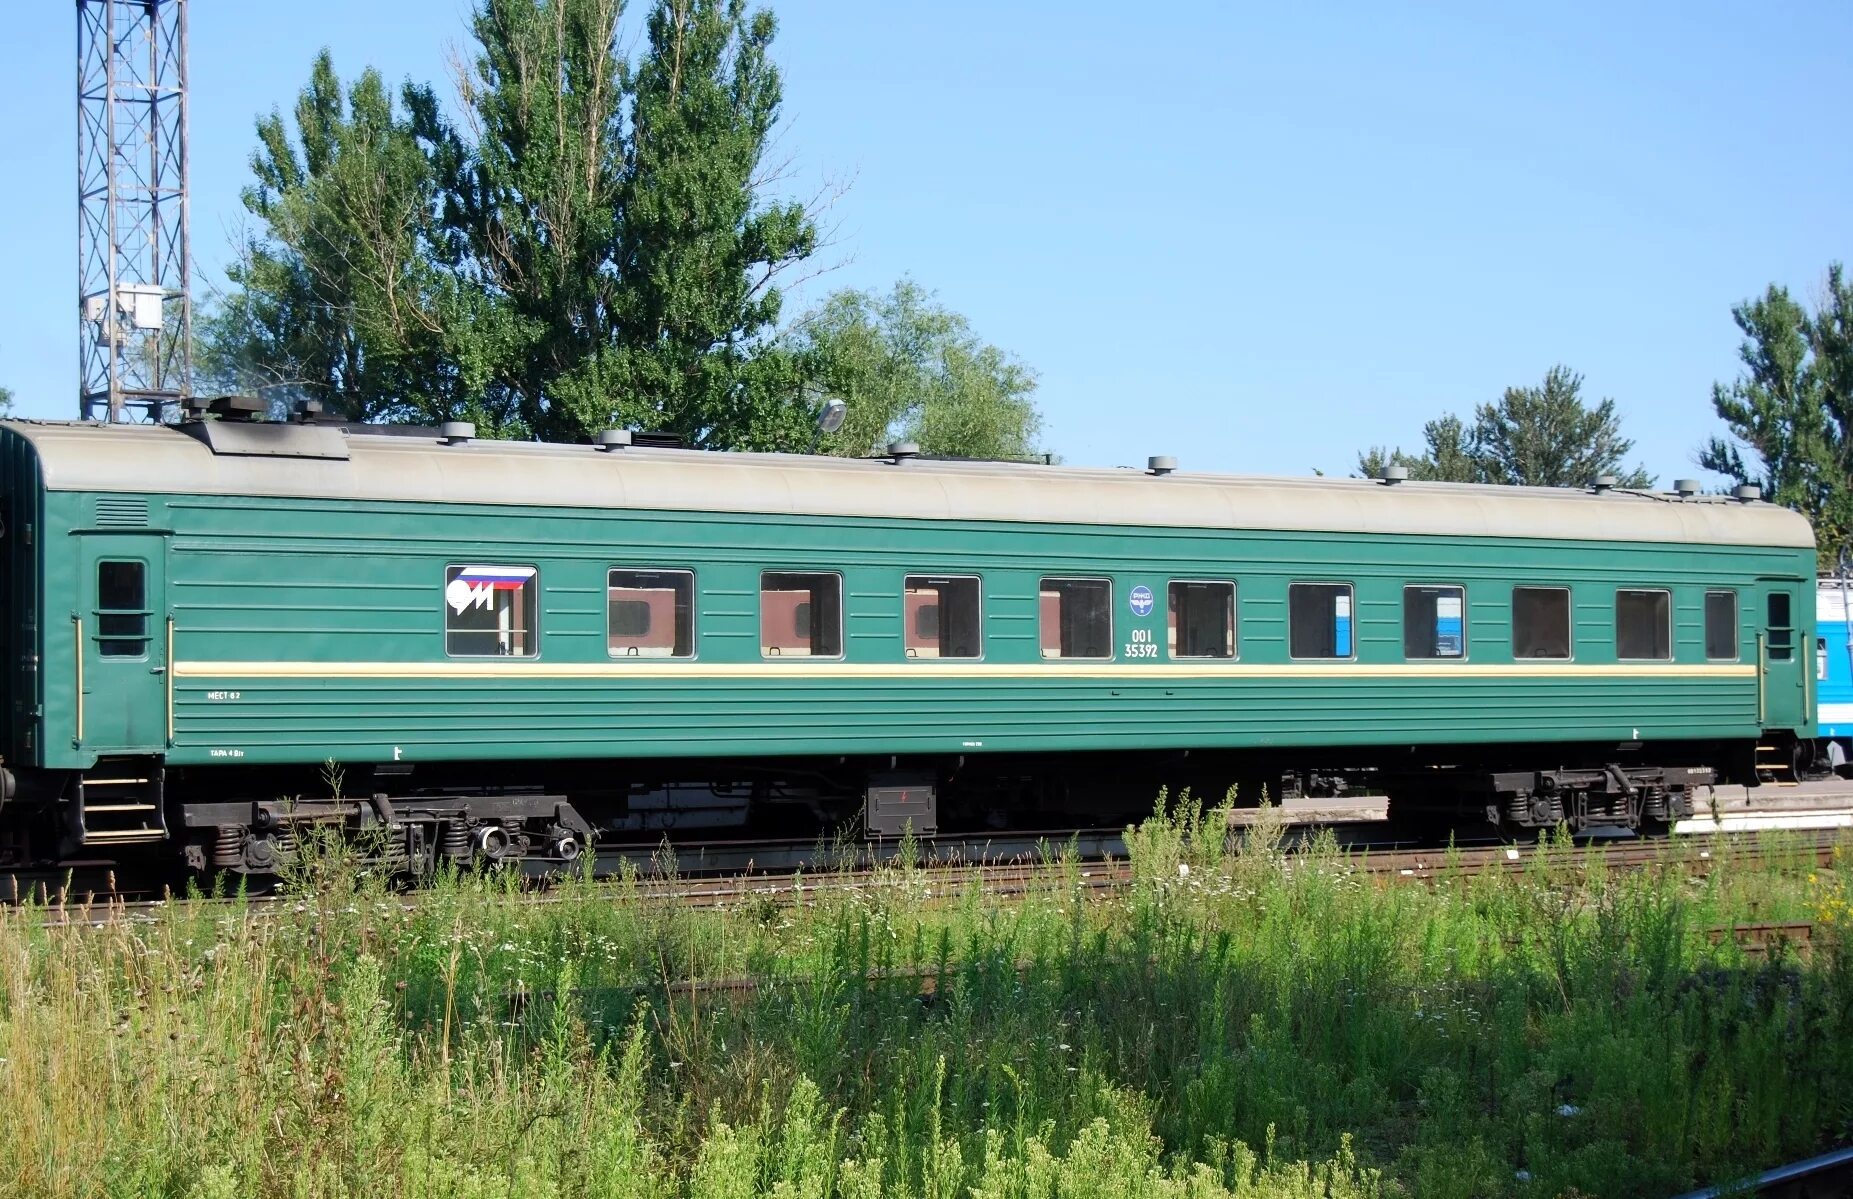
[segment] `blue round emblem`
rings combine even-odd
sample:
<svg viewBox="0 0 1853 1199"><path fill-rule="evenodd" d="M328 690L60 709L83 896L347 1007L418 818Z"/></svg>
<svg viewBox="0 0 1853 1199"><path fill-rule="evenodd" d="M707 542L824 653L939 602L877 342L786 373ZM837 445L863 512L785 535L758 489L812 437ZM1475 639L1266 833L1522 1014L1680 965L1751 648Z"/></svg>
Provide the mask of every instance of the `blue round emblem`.
<svg viewBox="0 0 1853 1199"><path fill-rule="evenodd" d="M1137 616L1143 617L1149 615L1153 610L1155 602L1151 589L1143 585L1133 587L1129 595L1129 602L1132 612Z"/></svg>

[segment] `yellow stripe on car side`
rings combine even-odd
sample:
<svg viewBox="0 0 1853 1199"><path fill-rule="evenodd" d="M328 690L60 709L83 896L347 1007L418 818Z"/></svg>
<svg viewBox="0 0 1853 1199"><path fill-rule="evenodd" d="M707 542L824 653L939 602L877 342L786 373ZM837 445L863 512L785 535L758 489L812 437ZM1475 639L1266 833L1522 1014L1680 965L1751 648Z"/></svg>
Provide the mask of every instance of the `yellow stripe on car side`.
<svg viewBox="0 0 1853 1199"><path fill-rule="evenodd" d="M600 663L559 663L525 660L461 660L422 663L388 662L193 661L174 663L175 674L186 679L376 679L380 680L485 679L731 679L771 681L786 678L846 680L975 679L1093 679L1125 682L1182 679L1368 679L1432 677L1515 679L1578 678L1752 678L1758 669L1751 663L1670 663L1582 664L1571 661L1504 663L1429 662L1394 664L1362 664L1347 662L1304 662L1285 664L1166 662L1117 663L1056 661L1025 664L930 661L878 664L815 660L714 664L693 660L621 659Z"/></svg>

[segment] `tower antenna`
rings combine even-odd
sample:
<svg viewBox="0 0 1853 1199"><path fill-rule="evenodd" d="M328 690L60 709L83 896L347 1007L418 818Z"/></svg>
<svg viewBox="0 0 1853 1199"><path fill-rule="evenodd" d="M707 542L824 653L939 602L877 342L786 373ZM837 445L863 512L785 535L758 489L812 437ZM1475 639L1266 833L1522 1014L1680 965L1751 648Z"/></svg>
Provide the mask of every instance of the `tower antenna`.
<svg viewBox="0 0 1853 1199"><path fill-rule="evenodd" d="M77 0L80 412L84 419L163 421L172 417L191 393L192 361L188 226L186 0Z"/></svg>

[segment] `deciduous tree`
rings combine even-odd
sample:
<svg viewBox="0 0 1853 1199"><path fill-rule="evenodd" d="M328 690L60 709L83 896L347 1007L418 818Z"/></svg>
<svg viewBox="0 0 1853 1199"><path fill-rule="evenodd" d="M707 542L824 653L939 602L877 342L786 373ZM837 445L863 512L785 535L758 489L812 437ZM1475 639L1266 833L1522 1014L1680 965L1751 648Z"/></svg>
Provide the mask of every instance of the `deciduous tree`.
<svg viewBox="0 0 1853 1199"><path fill-rule="evenodd" d="M773 334L782 307L778 276L816 251L817 229L801 204L765 200L765 152L781 103L780 75L767 54L777 28L770 14L738 0L655 0L645 20L645 46L634 64L618 50L622 0L479 0L471 21L477 50L456 68L465 127L447 125L430 88L406 85L396 108L371 70L345 96L324 53L296 110L294 137L278 113L260 122L255 184L244 199L258 226L205 333L208 373L291 385L360 420L475 418L486 433L577 440L614 423L672 431L701 446L775 445L805 420L792 356Z"/></svg>
<svg viewBox="0 0 1853 1199"><path fill-rule="evenodd" d="M456 149L429 90L406 85L396 106L377 72L369 70L344 89L327 52L315 58L310 81L295 103L293 128L276 111L258 122L259 146L250 162L257 180L242 193L245 206L261 225L229 272L233 290L203 320L202 355L205 374L248 389L275 388L316 398L338 413L355 420L432 420L473 408L468 377L457 369L459 338L477 335L470 298L461 294L437 257L439 196L433 160Z"/></svg>
<svg viewBox="0 0 1853 1199"><path fill-rule="evenodd" d="M911 280L902 280L885 297L859 290L839 290L799 322L790 343L801 372L819 399L840 398L849 405L843 428L822 441L825 452L851 456L875 455L896 438L916 441L924 453L1000 459L1036 458L1040 416L1033 401L1035 373L1010 355L976 336L965 317L935 302L929 293Z"/></svg>
<svg viewBox="0 0 1853 1199"><path fill-rule="evenodd" d="M617 263L625 285L619 343L622 387L643 418L703 446L773 448L806 418L793 402L797 377L786 351L771 335L782 309L779 275L817 250L817 228L800 203L762 201L759 192L767 145L782 98L782 80L768 53L777 26L769 10L748 11L744 0L661 0L648 19L648 49L637 70L633 131L622 198L623 218Z"/></svg>

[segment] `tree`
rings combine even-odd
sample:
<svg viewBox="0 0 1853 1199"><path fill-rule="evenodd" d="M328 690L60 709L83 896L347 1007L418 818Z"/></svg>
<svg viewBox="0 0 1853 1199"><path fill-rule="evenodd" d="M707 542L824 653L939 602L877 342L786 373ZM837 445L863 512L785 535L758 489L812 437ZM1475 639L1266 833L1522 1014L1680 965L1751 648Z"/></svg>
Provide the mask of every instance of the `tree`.
<svg viewBox="0 0 1853 1199"><path fill-rule="evenodd" d="M0 418L11 414L13 403L13 394L10 389L0 386Z"/></svg>
<svg viewBox="0 0 1853 1199"><path fill-rule="evenodd" d="M1391 450L1375 447L1359 455L1359 473L1366 478L1378 478L1387 465L1398 465L1407 469L1411 479L1450 482L1484 482L1481 465L1476 456L1471 433L1458 416L1450 414L1425 423L1423 432L1427 450L1422 455L1410 455L1399 448Z"/></svg>
<svg viewBox="0 0 1853 1199"><path fill-rule="evenodd" d="M1614 401L1605 397L1590 409L1581 399L1582 377L1559 364L1548 371L1541 387L1506 389L1498 405L1481 405L1476 411L1474 443L1489 482L1579 488L1603 473L1617 475L1619 486L1635 488L1651 487L1653 480L1642 468L1624 469L1623 462L1635 444L1622 436Z"/></svg>
<svg viewBox="0 0 1853 1199"><path fill-rule="evenodd" d="M1819 378L1811 365L1810 316L1786 289L1772 284L1761 298L1735 305L1731 316L1744 336L1738 351L1746 372L1730 385L1713 384L1712 408L1732 432L1730 438L1713 436L1699 452L1698 465L1741 482L1756 481L1770 500L1819 517L1828 504L1833 486L1831 436ZM1760 460L1761 472L1752 470L1742 455L1746 447Z"/></svg>
<svg viewBox="0 0 1853 1199"><path fill-rule="evenodd" d="M1614 401L1605 397L1592 408L1581 399L1582 377L1559 364L1548 371L1540 387L1507 388L1498 403L1477 405L1472 426L1449 414L1424 425L1425 453L1418 455L1377 447L1360 454L1357 468L1364 477L1376 477L1385 465L1404 465L1414 479L1580 488L1602 474L1616 475L1619 487L1650 488L1654 479L1638 466L1627 470L1623 464L1634 443L1622 435Z"/></svg>
<svg viewBox="0 0 1853 1199"><path fill-rule="evenodd" d="M600 356L614 341L622 283L613 267L619 230L626 147L625 105L630 88L629 65L616 51L620 0L484 0L473 13L472 27L479 49L470 67L457 66L456 81L471 133L469 149L450 164L446 190L446 261L504 318L513 335L491 366L492 382L543 439L567 439L612 423L611 397L601 417L554 395L562 378L598 374ZM621 391L614 378L609 397Z"/></svg>
<svg viewBox="0 0 1853 1199"><path fill-rule="evenodd" d="M1735 305L1731 314L1743 337L1738 353L1745 370L1734 383L1713 385L1712 410L1726 424L1728 436L1711 438L1699 451L1698 464L1737 481L1760 484L1767 498L1803 513L1814 525L1823 564L1831 568L1853 541L1853 287L1838 262L1829 266L1823 301L1812 315L1783 288L1772 283L1762 297Z"/></svg>
<svg viewBox="0 0 1853 1199"><path fill-rule="evenodd" d="M932 295L913 281L903 279L885 297L861 290L839 290L797 324L789 343L800 372L820 399L841 398L849 407L843 428L821 442L826 452L849 456L873 456L897 439L916 441L924 453L999 459L1035 458L1040 417L1032 398L1037 383L1033 371L973 333L966 318L933 301Z"/></svg>
<svg viewBox="0 0 1853 1199"><path fill-rule="evenodd" d="M321 53L294 108L294 135L276 111L258 122L259 147L251 162L257 181L243 192L244 205L262 224L263 234L247 238L241 258L228 272L233 289L202 321L202 373L224 385L307 396L354 420L434 420L467 413L500 424L466 393L470 379L458 370L458 337L478 336L471 304L436 262L438 196L433 159L456 150L430 91L407 84L396 107L377 72L368 69L345 92L328 54Z"/></svg>
<svg viewBox="0 0 1853 1199"><path fill-rule="evenodd" d="M575 441L614 424L669 430L700 446L775 445L805 420L791 356L773 335L782 303L776 277L817 249L816 227L800 204L763 202L764 154L782 99L780 76L768 55L776 24L741 0L655 0L646 20L646 45L635 64L618 50L622 0L479 0L471 19L478 52L456 71L466 128L450 127L429 88L406 84L396 109L370 70L343 99L331 64L321 55L296 112L297 148L276 113L259 124L258 181L244 200L261 227L232 276L234 290L207 324L207 367L221 374L286 381L361 420L473 418L489 433Z"/></svg>
<svg viewBox="0 0 1853 1199"><path fill-rule="evenodd" d="M791 361L772 337L783 303L775 281L786 269L812 255L819 244L816 226L799 203L763 204L757 199L764 154L782 98L782 81L768 54L777 26L770 11L748 11L744 0L661 0L648 19L649 47L637 72L632 139L622 202L624 215L618 265L625 282L620 341L624 392L647 406L645 415L697 446L774 448L806 414L791 403L797 382Z"/></svg>

